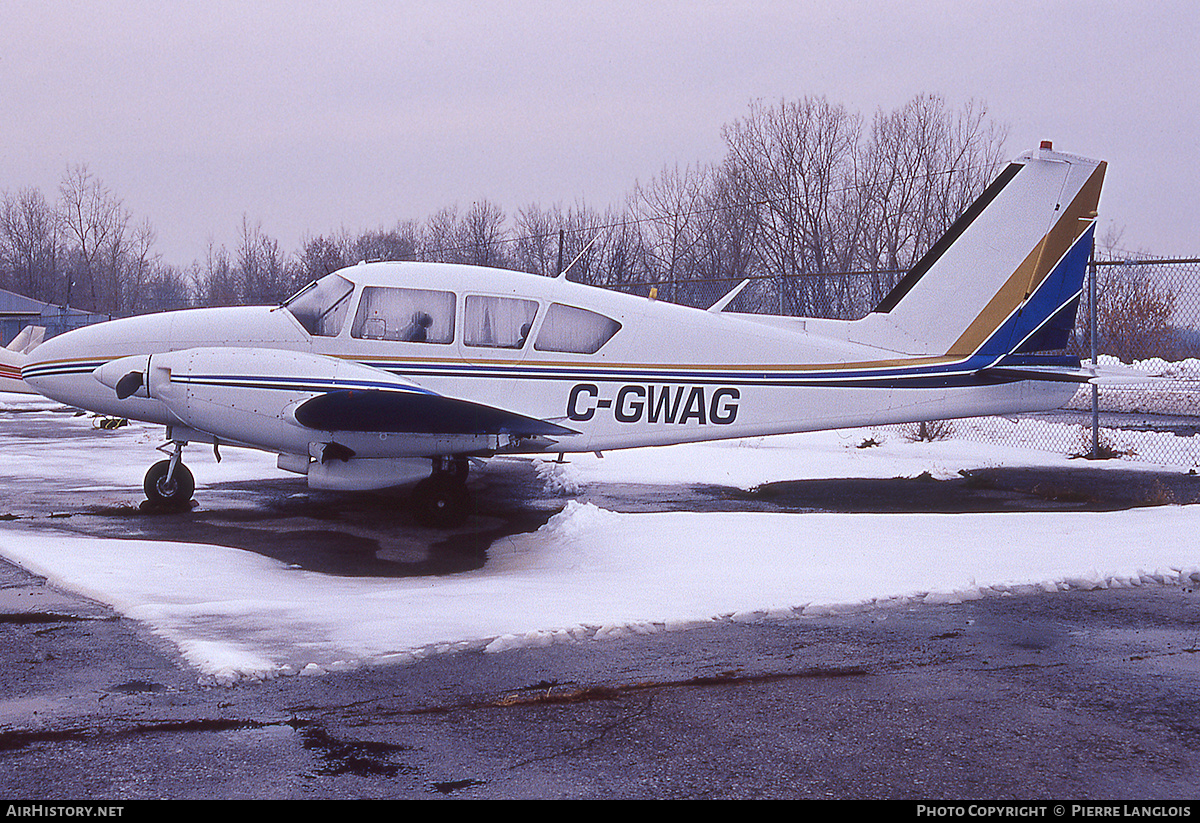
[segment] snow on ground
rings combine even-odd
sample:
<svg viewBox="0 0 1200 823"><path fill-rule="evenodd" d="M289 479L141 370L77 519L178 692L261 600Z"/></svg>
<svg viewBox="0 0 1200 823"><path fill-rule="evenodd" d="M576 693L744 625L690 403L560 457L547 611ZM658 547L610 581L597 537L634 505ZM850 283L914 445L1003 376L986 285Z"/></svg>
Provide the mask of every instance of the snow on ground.
<svg viewBox="0 0 1200 823"><path fill-rule="evenodd" d="M15 483L28 476L32 467L37 467L41 475L61 483L63 488L84 491L121 491L140 488L149 463L167 456L155 454L154 447L163 442L163 427L134 423L112 430L99 430L100 417L72 412L56 402L34 395L0 392L0 441L5 445L0 451L0 482ZM204 454L209 463L196 479L199 489L210 483L247 481L279 475L274 456L251 450L229 448L222 451L220 464L216 464L208 447L192 446L186 454L194 461L197 454ZM1 421L22 419L24 435L15 433Z"/></svg>
<svg viewBox="0 0 1200 823"><path fill-rule="evenodd" d="M948 438L918 443L910 439L917 427L893 426L768 437L633 450L574 455L564 464L542 459L536 467L548 485L572 495L592 482L621 482L663 484L718 484L747 490L772 481L848 477L883 478L916 476L926 472L938 480L953 477L962 469L1012 465L1066 468L1080 464L1075 455L1089 451L1091 433L1077 425L1025 418L1018 419L990 418L951 421ZM1103 430L1103 438L1131 458L1088 462L1090 468L1159 470L1165 467L1137 459L1163 439L1182 440L1171 433ZM1048 443L1059 447L1057 451L1046 451Z"/></svg>
<svg viewBox="0 0 1200 823"><path fill-rule="evenodd" d="M701 513L621 514L566 499L592 482L711 483L749 488L771 480L830 477L952 476L957 470L1002 465L1075 465L1063 455L954 438L932 443L912 443L895 433L864 429L572 457L568 464L538 461L548 488L564 494L566 508L538 532L505 538L492 547L484 569L436 578L342 578L296 569L250 552L214 546L102 539L0 527L0 555L64 587L108 604L173 642L207 680L222 682L406 661L450 650L498 651L518 646L593 641L629 633L648 633L727 620L795 619L836 610L918 602L943 602L1029 591L1140 585L1200 578L1200 550L1182 537L1200 530L1200 507L1176 506L1108 513L1021 513L948 515ZM138 427L81 437L89 421L49 410L12 411L0 399L0 482L18 482L32 471L66 474L77 481L136 491L156 432ZM65 435L40 444L8 434L2 421L13 414L54 414ZM276 472L267 457L230 449L222 466L247 482Z"/></svg>

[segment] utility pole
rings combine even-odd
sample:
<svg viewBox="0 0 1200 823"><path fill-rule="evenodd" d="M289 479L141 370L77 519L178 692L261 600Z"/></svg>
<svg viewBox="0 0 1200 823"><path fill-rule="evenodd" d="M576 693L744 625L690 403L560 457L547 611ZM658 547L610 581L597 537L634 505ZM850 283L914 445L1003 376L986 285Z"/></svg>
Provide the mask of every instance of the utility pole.
<svg viewBox="0 0 1200 823"><path fill-rule="evenodd" d="M1096 281L1097 269L1095 257L1095 243L1093 235L1090 257L1089 276L1089 323L1090 355L1093 371L1097 366L1097 285ZM1099 431L1098 418L1099 413L1098 392L1098 385L1092 381L1091 388L1092 418L1092 459L1099 459Z"/></svg>

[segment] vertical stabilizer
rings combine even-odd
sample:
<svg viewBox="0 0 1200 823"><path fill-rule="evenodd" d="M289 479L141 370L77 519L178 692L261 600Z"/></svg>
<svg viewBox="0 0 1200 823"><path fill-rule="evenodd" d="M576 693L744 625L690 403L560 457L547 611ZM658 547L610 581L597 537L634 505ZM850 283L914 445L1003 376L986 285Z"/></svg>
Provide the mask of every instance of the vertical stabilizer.
<svg viewBox="0 0 1200 823"><path fill-rule="evenodd" d="M859 322L853 336L860 342L914 355L961 357L1047 351L1064 347L1073 327L1089 253L1106 163L1056 152L1045 143L1041 149L1024 154L1011 163L867 318Z"/></svg>

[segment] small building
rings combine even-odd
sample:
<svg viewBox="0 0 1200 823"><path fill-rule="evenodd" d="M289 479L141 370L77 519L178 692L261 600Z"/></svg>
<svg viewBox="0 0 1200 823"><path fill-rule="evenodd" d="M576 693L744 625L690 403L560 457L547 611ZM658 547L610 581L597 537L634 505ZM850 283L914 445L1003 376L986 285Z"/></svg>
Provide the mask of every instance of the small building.
<svg viewBox="0 0 1200 823"><path fill-rule="evenodd" d="M45 327L45 339L75 328L112 319L112 315L98 314L39 301L14 292L0 289L0 346L6 346L28 325Z"/></svg>

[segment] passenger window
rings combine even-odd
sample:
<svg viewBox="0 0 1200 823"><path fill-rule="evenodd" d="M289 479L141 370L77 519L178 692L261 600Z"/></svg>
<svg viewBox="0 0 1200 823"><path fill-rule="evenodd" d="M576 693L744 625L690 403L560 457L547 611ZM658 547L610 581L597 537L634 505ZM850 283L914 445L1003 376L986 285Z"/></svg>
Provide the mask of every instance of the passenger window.
<svg viewBox="0 0 1200 823"><path fill-rule="evenodd" d="M621 327L620 323L610 318L585 309L554 303L548 310L535 343L535 350L544 351L591 354L596 352L611 339Z"/></svg>
<svg viewBox="0 0 1200 823"><path fill-rule="evenodd" d="M354 284L334 273L312 284L285 303L285 307L311 335L333 337L339 334L347 316Z"/></svg>
<svg viewBox="0 0 1200 823"><path fill-rule="evenodd" d="M468 295L465 301L465 320L463 341L467 346L496 348L519 349L524 346L536 315L538 305L536 301L510 298Z"/></svg>
<svg viewBox="0 0 1200 823"><path fill-rule="evenodd" d="M351 333L354 338L447 344L453 341L455 310L455 297L453 293L440 291L381 287L365 287Z"/></svg>

